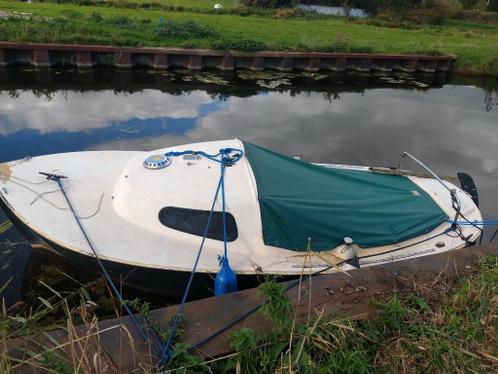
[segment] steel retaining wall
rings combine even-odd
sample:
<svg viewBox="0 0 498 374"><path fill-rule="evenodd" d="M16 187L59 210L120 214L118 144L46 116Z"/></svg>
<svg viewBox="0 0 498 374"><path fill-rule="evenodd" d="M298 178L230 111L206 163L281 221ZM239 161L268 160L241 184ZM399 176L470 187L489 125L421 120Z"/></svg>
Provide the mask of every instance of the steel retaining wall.
<svg viewBox="0 0 498 374"><path fill-rule="evenodd" d="M182 68L194 70L213 69L224 71L232 71L238 69L246 69L258 71L269 69L283 71L301 70L308 71L326 71L341 72L352 70L361 72L378 71L426 72L431 73L450 70L455 56L406 55L386 54L301 52L280 52L264 51L251 53L228 51L219 51L195 49L163 48L140 48L82 45L44 44L31 44L0 42L0 66L15 65L31 65L37 67L45 67L65 65L81 68L91 68L101 66L112 66L125 69L141 66L147 66L159 69Z"/></svg>

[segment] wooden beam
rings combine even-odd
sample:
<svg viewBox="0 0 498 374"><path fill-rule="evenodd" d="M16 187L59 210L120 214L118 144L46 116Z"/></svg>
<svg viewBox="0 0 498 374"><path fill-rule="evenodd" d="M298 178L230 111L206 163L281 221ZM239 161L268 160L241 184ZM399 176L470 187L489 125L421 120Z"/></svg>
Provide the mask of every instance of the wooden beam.
<svg viewBox="0 0 498 374"><path fill-rule="evenodd" d="M297 286L288 291L297 320L302 320L307 317L309 297L313 308L340 317L353 317L368 318L373 312L370 301L374 297L387 296L412 290L414 285L433 287L439 282L467 276L475 272L477 257L485 255L498 255L498 247L493 245L485 245L400 261L351 271L347 273L338 273L313 277L311 283L307 281L302 282L299 298ZM96 364L92 362L87 363L97 372L102 369L94 365L105 362L109 372L126 372L138 369L139 362L154 366L155 360L151 352L153 348L144 342L137 332L129 317L101 321L93 325L78 326L74 331L57 330L27 338L18 338L7 341L7 347L11 356L21 360L29 357L26 352L41 352L60 344L59 353L67 357L100 357ZM250 289L219 297L214 297L187 303L185 309L185 323L183 340L191 344L196 343L224 327L264 301L257 289ZM230 333L243 327L248 327L260 332L272 329L272 323L258 311L199 348L198 353L204 357L216 357L230 352ZM152 311L151 319L166 329L172 316L176 313L177 305ZM26 364L15 369L20 372L37 372L33 367Z"/></svg>

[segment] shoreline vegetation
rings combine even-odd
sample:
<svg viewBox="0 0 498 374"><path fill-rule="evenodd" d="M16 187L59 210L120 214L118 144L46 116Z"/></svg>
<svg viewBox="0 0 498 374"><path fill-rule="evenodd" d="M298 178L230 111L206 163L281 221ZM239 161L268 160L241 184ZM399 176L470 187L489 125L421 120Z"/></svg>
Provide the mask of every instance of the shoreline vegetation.
<svg viewBox="0 0 498 374"><path fill-rule="evenodd" d="M415 7L401 12L391 9L376 12L375 16L364 18L356 18L321 15L287 7L275 9L243 6L236 0L213 1L201 0L37 0L30 2L14 0L0 0L0 41L36 43L87 44L146 47L204 48L217 50L258 51L262 50L281 51L302 51L386 53L445 55L452 54L458 56L453 70L458 73L491 75L498 76L498 13L483 12L486 16L476 16L477 12L456 10L440 0L445 4L426 8ZM223 4L223 10L212 9L214 2Z"/></svg>
<svg viewBox="0 0 498 374"><path fill-rule="evenodd" d="M387 297L380 296L371 301L374 314L372 319L339 318L325 314L318 310L311 310L303 323L294 319L292 306L283 286L270 278L259 287L259 294L269 301L260 311L273 322L274 330L267 332L256 332L248 328L241 328L232 333L230 338L234 353L210 360L189 353L186 344L180 343L183 327L178 330L170 363L166 372L225 373L290 373L294 372L311 373L411 373L420 372L485 373L495 371L498 364L498 321L496 313L498 306L498 262L494 255L485 255L477 260L477 273L450 281L438 275L431 286L415 283L411 292L399 292ZM75 332L75 326L83 323L94 326L103 318L120 315L120 308L102 279L84 285L64 273L39 281L41 292L34 294L32 303L8 309L0 304L0 372L10 372L22 365L46 370L51 373L72 373L77 366L79 372L90 372L97 367L97 373L114 367L104 352L88 351L89 357L76 354L82 346L60 350L46 348L39 353L32 352L23 359L12 359L6 349L8 340L13 337L31 335L52 328L61 328ZM147 323L163 338L169 334L150 320L151 304L137 299L126 301L132 309L141 313ZM60 285L69 282L79 283L71 292L61 291ZM144 373L157 373L157 368L144 363L141 367Z"/></svg>

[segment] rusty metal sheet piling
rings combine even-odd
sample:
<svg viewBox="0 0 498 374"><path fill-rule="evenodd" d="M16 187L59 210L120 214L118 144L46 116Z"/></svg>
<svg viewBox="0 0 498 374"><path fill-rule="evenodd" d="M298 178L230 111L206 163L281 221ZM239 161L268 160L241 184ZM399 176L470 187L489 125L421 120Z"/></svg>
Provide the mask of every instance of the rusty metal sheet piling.
<svg viewBox="0 0 498 374"><path fill-rule="evenodd" d="M0 42L0 65L31 65L37 67L44 67L73 64L80 69L91 68L103 65L125 69L137 66L147 66L160 69L181 68L194 70L215 69L226 71L243 68L257 71L269 69L283 71L301 70L308 71L324 70L333 72L351 70L362 72L394 70L408 72L420 71L425 72L449 71L456 56L452 55L441 56L423 55L349 53L309 52L284 52L268 51L252 52L223 51L200 49L119 47L95 45L51 44Z"/></svg>
<svg viewBox="0 0 498 374"><path fill-rule="evenodd" d="M311 282L303 281L300 292L302 299L298 299L298 286L289 290L288 294L294 306L295 315L298 321L305 319L308 314L310 297L312 309L339 317L369 318L373 311L371 304L371 298L391 295L412 290L416 287L436 287L439 282L455 280L473 273L477 270L476 261L482 255L498 255L498 246L490 245L450 251L435 255L416 258L351 271L347 273L338 273L314 277ZM85 363L98 373L105 366L107 372L128 372L139 369L139 364L153 366L154 362L150 352L150 347L145 344L136 331L129 317L125 317L101 321L91 325L78 326L72 332L61 329L34 336L12 339L7 342L7 348L11 356L20 360L30 358L26 352L39 353L57 346L61 347L55 351L66 357L70 357L70 361L85 356L93 359ZM185 323L183 340L191 344L198 342L241 316L264 300L254 288L218 297L214 297L187 303L185 307ZM242 327L247 327L262 332L272 328L271 322L258 311L200 348L198 353L204 357L216 357L230 352L230 333ZM151 319L166 329L171 318L177 310L176 306L151 311ZM36 366L20 365L15 368L16 372L37 372Z"/></svg>

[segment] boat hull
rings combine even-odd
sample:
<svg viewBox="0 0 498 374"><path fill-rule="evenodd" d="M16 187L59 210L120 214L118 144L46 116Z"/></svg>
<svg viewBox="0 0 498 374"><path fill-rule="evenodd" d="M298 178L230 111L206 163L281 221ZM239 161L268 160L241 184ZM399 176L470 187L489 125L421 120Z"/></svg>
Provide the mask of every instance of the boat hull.
<svg viewBox="0 0 498 374"><path fill-rule="evenodd" d="M190 272L132 266L128 264L111 261L103 259L102 262L115 282L146 292L166 296L170 298L178 298L182 296L190 275ZM19 219L13 211L6 204L0 197L0 207L21 235L36 249L45 249L57 254L86 273L101 274L101 270L95 257L83 254L64 247L37 233ZM188 299L198 299L213 296L215 273L196 273L192 283ZM264 279L264 274L245 274L237 276L238 288L245 289L258 286ZM283 280L296 277L279 277Z"/></svg>

